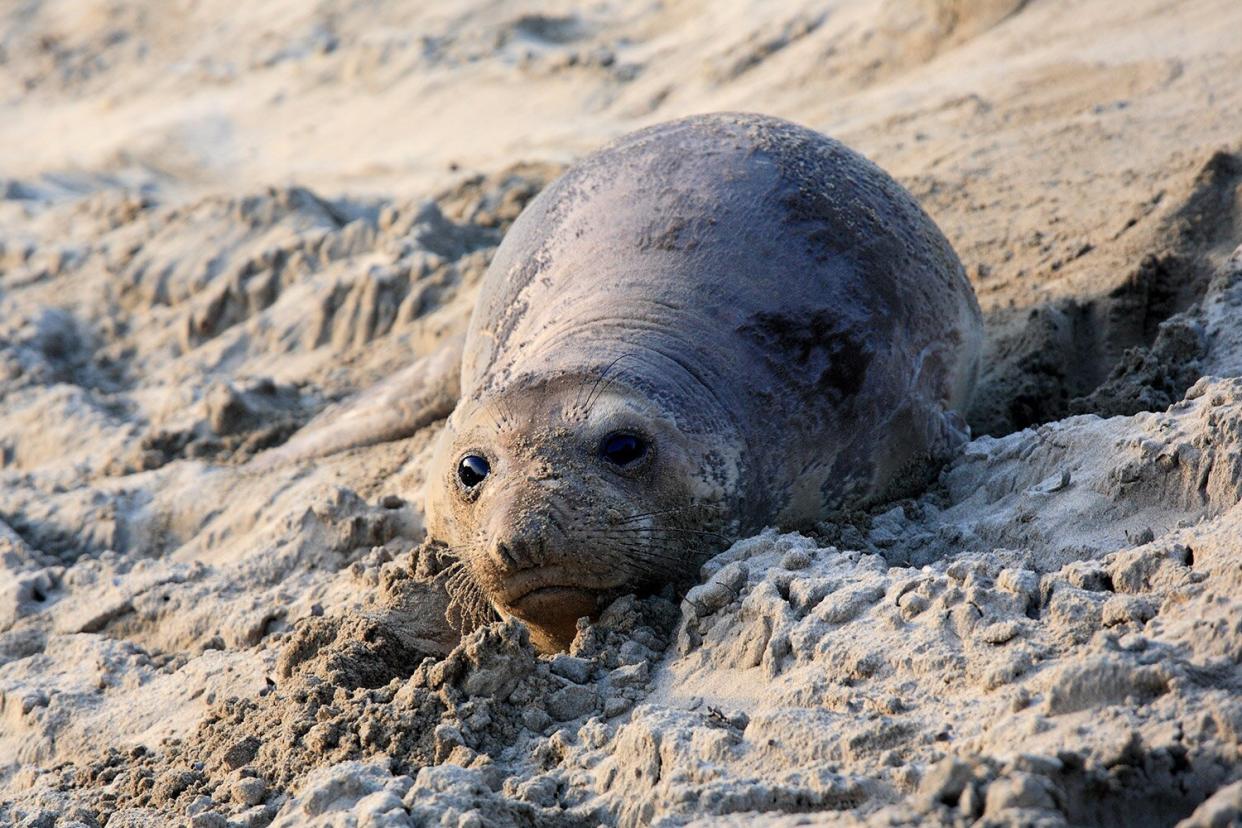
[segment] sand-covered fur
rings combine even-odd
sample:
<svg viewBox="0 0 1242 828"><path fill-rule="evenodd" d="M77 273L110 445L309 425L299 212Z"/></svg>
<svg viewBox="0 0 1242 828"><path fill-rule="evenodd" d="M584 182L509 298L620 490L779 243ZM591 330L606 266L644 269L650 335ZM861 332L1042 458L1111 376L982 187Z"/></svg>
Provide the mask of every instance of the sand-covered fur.
<svg viewBox="0 0 1242 828"><path fill-rule="evenodd" d="M0 8L0 375L0 822L26 826L754 823L1226 825L1238 820L1242 587L1238 570L1242 265L1234 254L1241 240L1242 10L1230 0L820 3L520 4L103 3L61 0ZM422 496L437 424L384 446L355 448L305 466L257 472L249 464L319 417L464 332L492 251L522 208L571 162L624 132L698 111L758 110L806 124L860 150L909 189L956 249L979 296L986 327L980 391L968 416L976 437L940 478L913 497L833 518L799 535L760 532L707 564L683 602L621 600L558 656L539 656L518 624L487 626L459 643L442 628L445 563L423 540Z"/></svg>

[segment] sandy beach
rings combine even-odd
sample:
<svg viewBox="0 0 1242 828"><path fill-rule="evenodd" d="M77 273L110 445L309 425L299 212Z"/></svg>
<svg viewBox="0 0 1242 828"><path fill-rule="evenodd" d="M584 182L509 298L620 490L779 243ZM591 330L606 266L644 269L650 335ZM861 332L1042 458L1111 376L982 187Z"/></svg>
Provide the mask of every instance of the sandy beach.
<svg viewBox="0 0 1242 828"><path fill-rule="evenodd" d="M863 0L592 3L30 0L0 6L0 826L71 827L746 825L1228 826L1242 823L1242 17L1237 0ZM492 252L523 207L573 161L632 129L713 110L759 112L789 119L844 141L900 180L942 229L964 263L987 324L982 376L966 418L975 437L924 492L791 535L768 529L710 560L685 599L623 597L561 655L538 655L518 622L493 624L458 641L428 586L422 491L438 422L407 438L273 469L254 460L464 330Z"/></svg>

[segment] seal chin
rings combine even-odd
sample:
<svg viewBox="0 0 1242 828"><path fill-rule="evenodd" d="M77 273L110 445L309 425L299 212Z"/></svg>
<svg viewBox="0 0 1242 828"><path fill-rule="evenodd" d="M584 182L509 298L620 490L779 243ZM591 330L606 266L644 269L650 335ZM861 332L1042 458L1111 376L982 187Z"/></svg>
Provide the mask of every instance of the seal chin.
<svg viewBox="0 0 1242 828"><path fill-rule="evenodd" d="M616 591L605 586L588 586L555 567L533 569L515 573L505 580L498 603L503 612L524 622L530 630L535 644L543 652L552 652L566 649L576 636L578 618L596 616Z"/></svg>
<svg viewBox="0 0 1242 828"><path fill-rule="evenodd" d="M508 614L524 622L530 631L533 645L545 654L567 650L577 633L578 618L595 616L601 608L602 593L578 587L548 586L534 589L506 604L504 608Z"/></svg>

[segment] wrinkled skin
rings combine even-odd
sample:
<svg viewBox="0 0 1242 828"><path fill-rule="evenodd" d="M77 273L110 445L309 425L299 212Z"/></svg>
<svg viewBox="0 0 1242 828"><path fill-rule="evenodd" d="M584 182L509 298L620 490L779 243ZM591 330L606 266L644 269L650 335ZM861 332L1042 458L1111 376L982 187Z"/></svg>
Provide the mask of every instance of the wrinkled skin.
<svg viewBox="0 0 1242 828"><path fill-rule="evenodd" d="M440 439L428 487L428 527L462 562L453 589L460 616L480 620L491 610L524 620L544 650L567 647L579 617L593 615L620 593L683 586L706 557L761 527L804 528L845 504L865 504L889 493L895 481L950 454L968 436L954 409L964 404L975 379L981 324L975 297L949 244L908 193L876 167L829 138L773 118L713 114L665 124L630 135L578 164L531 203L504 240L486 276L465 342L460 401ZM640 435L650 450L636 466L621 468L601 457L601 440L620 431ZM491 470L477 486L463 486L457 470L468 453L486 458Z"/></svg>

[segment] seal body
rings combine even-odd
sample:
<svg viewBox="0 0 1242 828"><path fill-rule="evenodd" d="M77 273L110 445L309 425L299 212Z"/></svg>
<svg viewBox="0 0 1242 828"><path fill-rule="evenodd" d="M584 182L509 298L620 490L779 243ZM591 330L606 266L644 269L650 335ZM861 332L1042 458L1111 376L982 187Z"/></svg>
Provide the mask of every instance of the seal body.
<svg viewBox="0 0 1242 828"><path fill-rule="evenodd" d="M715 114L658 125L626 136L573 167L535 199L513 225L486 273L464 345L460 399L440 439L428 484L428 530L460 558L463 609L485 601L503 615L523 618L545 650L567 645L579 617L593 614L620 593L684 583L706 557L764 526L804 528L846 505L863 505L882 497L908 472L942 459L968 436L955 410L965 405L975 378L981 331L979 307L952 247L907 191L877 167L835 140L788 122L756 115Z"/></svg>

